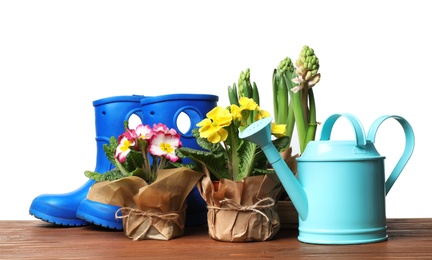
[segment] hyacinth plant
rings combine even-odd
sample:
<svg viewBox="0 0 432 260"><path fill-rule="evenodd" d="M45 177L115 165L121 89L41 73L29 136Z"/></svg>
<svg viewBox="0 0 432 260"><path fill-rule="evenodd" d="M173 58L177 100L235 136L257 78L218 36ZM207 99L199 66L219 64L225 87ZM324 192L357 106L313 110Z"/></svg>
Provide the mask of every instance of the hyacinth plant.
<svg viewBox="0 0 432 260"><path fill-rule="evenodd" d="M318 72L319 68L319 61L315 54L314 50L308 46L304 46L301 51L294 65L292 61L289 57L283 59L273 73L273 100L275 119L276 124L286 124L286 134L291 137L296 124L298 138L300 149L300 153L303 153L307 144L315 138L317 126L316 115L316 108L314 95L312 87L316 85L320 80L321 76Z"/></svg>
<svg viewBox="0 0 432 260"><path fill-rule="evenodd" d="M232 86L228 86L228 97L231 105L240 106L239 102L239 98L246 97L251 99L259 106L260 103L259 98L259 93L258 88L255 82L251 83L250 76L250 70L248 67L243 73L243 70L240 74L237 84L237 86L234 82ZM254 120L257 115L257 111L253 111L251 116L248 116L243 127L242 125L239 127L244 128L244 125L250 125Z"/></svg>
<svg viewBox="0 0 432 260"><path fill-rule="evenodd" d="M104 151L107 157L116 168L103 174L90 171L85 172L86 176L97 181L114 180L130 176L137 176L143 178L147 183L151 183L156 180L159 169L165 168L171 163L176 162L179 158L176 154L176 150L182 146L179 133L173 128L169 129L165 124L154 124L152 128L148 125L141 124L137 125L135 129L129 129L125 121L125 132L121 134L118 138L110 137L110 143L104 145Z"/></svg>
<svg viewBox="0 0 432 260"><path fill-rule="evenodd" d="M203 166L207 168L213 178L220 179L226 179L238 181L250 176L261 175L275 172L268 165L267 159L260 147L253 143L244 139L239 138L239 134L242 128L247 126L251 122L270 116L268 112L261 109L257 103L251 98L243 97L239 97L238 104L232 104L227 107L217 106L207 113L205 118L197 124L197 128L192 131L197 141L197 144L203 149L199 150L183 147L177 150L179 157L186 158L190 158L194 163L185 166L194 168ZM273 142L277 149L282 150L286 148L288 143L288 137L284 136L285 126L274 126L271 131L277 137ZM253 121L249 118L254 115Z"/></svg>

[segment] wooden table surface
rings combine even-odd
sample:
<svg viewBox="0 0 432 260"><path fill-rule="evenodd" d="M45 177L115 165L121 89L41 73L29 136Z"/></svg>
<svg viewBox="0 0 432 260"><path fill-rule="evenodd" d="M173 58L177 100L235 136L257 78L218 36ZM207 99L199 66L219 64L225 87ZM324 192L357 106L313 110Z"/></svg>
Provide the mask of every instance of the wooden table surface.
<svg viewBox="0 0 432 260"><path fill-rule="evenodd" d="M296 229L281 229L271 241L258 242L235 243L216 241L208 237L207 227L186 227L184 236L167 241L149 240L133 241L125 236L122 231L113 231L93 226L66 228L52 225L39 220L29 221L0 221L0 260L16 259L161 259L266 259L270 258L323 259L432 259L432 218L421 218L419 219L387 219L387 227L388 240L383 242L355 245L318 245L302 243L297 240L298 233Z"/></svg>

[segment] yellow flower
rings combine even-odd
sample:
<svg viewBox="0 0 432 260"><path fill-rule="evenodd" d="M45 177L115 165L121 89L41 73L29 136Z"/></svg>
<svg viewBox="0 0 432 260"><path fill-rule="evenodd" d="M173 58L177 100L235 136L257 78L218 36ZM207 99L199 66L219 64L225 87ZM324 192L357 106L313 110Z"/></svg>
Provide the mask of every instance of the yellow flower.
<svg viewBox="0 0 432 260"><path fill-rule="evenodd" d="M242 120L242 109L236 105L235 104L231 104L233 105L230 105L230 109L232 117L233 120L240 121Z"/></svg>
<svg viewBox="0 0 432 260"><path fill-rule="evenodd" d="M232 120L232 115L228 110L218 106L213 109L207 113L207 117L197 124L198 128L199 126L200 137L205 138L212 143L218 143L226 140L228 136L228 132L223 128L230 125Z"/></svg>
<svg viewBox="0 0 432 260"><path fill-rule="evenodd" d="M243 97L242 96L239 100L240 106L242 110L252 110L252 111L257 109L258 107L257 103L251 98Z"/></svg>
<svg viewBox="0 0 432 260"><path fill-rule="evenodd" d="M259 110L255 117L255 121L256 119L257 121L261 119L266 118L271 116L269 112L265 110Z"/></svg>
<svg viewBox="0 0 432 260"><path fill-rule="evenodd" d="M272 123L271 128L271 132L276 138L282 137L286 135L286 124L277 124L273 122Z"/></svg>

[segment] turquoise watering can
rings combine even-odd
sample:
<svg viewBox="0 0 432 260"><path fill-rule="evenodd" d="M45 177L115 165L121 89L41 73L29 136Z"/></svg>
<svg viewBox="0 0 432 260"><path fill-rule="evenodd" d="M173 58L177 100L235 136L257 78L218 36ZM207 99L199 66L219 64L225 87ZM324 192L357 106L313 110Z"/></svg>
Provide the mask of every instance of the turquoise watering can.
<svg viewBox="0 0 432 260"><path fill-rule="evenodd" d="M385 197L398 177L411 156L414 148L414 135L410 124L403 118L396 115L382 116L374 121L366 137L362 125L353 114L333 114L323 124L320 140L309 142L303 154L297 159L298 167L298 178L293 174L272 143L270 129L272 118L265 118L252 124L240 133L240 138L244 138L255 143L261 147L275 171L293 203L299 215L299 240L306 243L319 244L361 244L387 240L386 226ZM375 137L379 126L390 117L397 120L402 126L405 133L406 142L404 152L389 177L385 181L384 161L385 157L380 155L374 147ZM334 123L341 117L347 118L355 130L355 141L335 140L329 140Z"/></svg>

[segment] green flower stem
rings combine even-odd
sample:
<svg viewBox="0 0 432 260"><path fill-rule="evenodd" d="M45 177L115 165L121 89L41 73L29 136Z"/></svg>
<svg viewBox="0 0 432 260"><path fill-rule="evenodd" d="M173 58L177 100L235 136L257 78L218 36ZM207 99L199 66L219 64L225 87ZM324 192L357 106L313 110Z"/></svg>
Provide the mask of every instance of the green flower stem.
<svg viewBox="0 0 432 260"><path fill-rule="evenodd" d="M119 159L115 158L115 163L118 169L119 169L123 176L128 176L128 172L118 160Z"/></svg>
<svg viewBox="0 0 432 260"><path fill-rule="evenodd" d="M294 110L296 122L299 138L300 151L301 155L309 142L315 139L317 125L316 120L316 109L314 96L312 88L307 90L307 94L302 91L302 93L299 92L294 94L294 104L295 106ZM300 104L298 102L300 98L300 94L302 100ZM307 106L309 102L309 107Z"/></svg>
<svg viewBox="0 0 432 260"><path fill-rule="evenodd" d="M227 163L228 176L230 180L233 180L233 175L232 158L231 154L232 154L230 146L225 142L223 142L223 146L225 147L224 152L225 150Z"/></svg>
<svg viewBox="0 0 432 260"><path fill-rule="evenodd" d="M289 108L288 105L288 97L289 99L288 93L288 89L285 81L283 75L281 79L280 77L278 81L279 82L277 91L276 96L277 94L278 112L278 116L277 120L278 120L277 124L285 124L287 123L288 113Z"/></svg>
<svg viewBox="0 0 432 260"><path fill-rule="evenodd" d="M293 99L293 94L294 94L291 90L293 86L292 79L295 75L286 71L283 75L283 80L287 86L286 90L288 94L286 101L286 108L283 108L288 111L286 120L287 121L283 123L286 124L286 134L290 139L289 143L289 147L291 144L292 136L294 128L295 122L295 117L292 99ZM288 97L290 101L291 99L291 102L288 101Z"/></svg>
<svg viewBox="0 0 432 260"><path fill-rule="evenodd" d="M306 134L306 123L305 118L303 112L303 108L302 104L301 95L302 94L300 91L296 93L293 93L292 97L293 107L295 119L295 123L297 127L298 137L300 148L301 153L305 150L304 142Z"/></svg>
<svg viewBox="0 0 432 260"><path fill-rule="evenodd" d="M252 90L251 97L258 106L260 101L258 88L255 82L253 82L252 85ZM253 111L252 116L248 125L252 124L255 120L255 118L258 113L258 111Z"/></svg>
<svg viewBox="0 0 432 260"><path fill-rule="evenodd" d="M306 138L304 142L304 147L306 147L309 142L315 140L317 126L316 117L316 108L313 90L311 87L308 91L309 105L309 121L307 129Z"/></svg>
<svg viewBox="0 0 432 260"><path fill-rule="evenodd" d="M302 108L304 119L304 123L306 128L306 122L309 122L309 116L308 99L308 89L306 85L307 84L303 84L302 92L301 94L302 104Z"/></svg>
<svg viewBox="0 0 432 260"><path fill-rule="evenodd" d="M160 158L159 156L159 162L157 166L157 170L153 172L152 173L152 182L154 182L155 181L157 177L157 172L158 174L159 170L164 168L167 162L167 159L165 157L161 156ZM157 157L155 156L154 161L155 159L157 164Z"/></svg>
<svg viewBox="0 0 432 260"><path fill-rule="evenodd" d="M227 162L230 164L232 170L230 173L231 180L238 180L238 178L240 174L240 167L239 169L240 164L239 155L237 154L238 150L238 145L237 141L238 137L237 127L235 124L231 124L228 128L230 141L229 151L229 155L228 158L231 158L231 162Z"/></svg>
<svg viewBox="0 0 432 260"><path fill-rule="evenodd" d="M274 69L273 73L272 82L273 100L274 119L276 123L279 123L279 112L280 106L278 100L278 90L277 73L277 69Z"/></svg>
<svg viewBox="0 0 432 260"><path fill-rule="evenodd" d="M288 146L289 148L291 143L294 127L295 123L294 110L292 106L293 103L291 101L289 104L287 121L286 124L286 137L287 135L290 139L289 140ZM292 96L292 94L289 95Z"/></svg>
<svg viewBox="0 0 432 260"><path fill-rule="evenodd" d="M151 175L151 167L148 156L147 147L148 146L143 142L139 144L141 154L142 154L144 160L143 161L142 169L143 169L145 175L145 179L150 181Z"/></svg>
<svg viewBox="0 0 432 260"><path fill-rule="evenodd" d="M154 182L157 176L157 172L161 163L158 162L158 156L152 156L152 164L153 166L150 172L149 173L150 175L149 182ZM160 158L161 160L163 159L161 158Z"/></svg>

